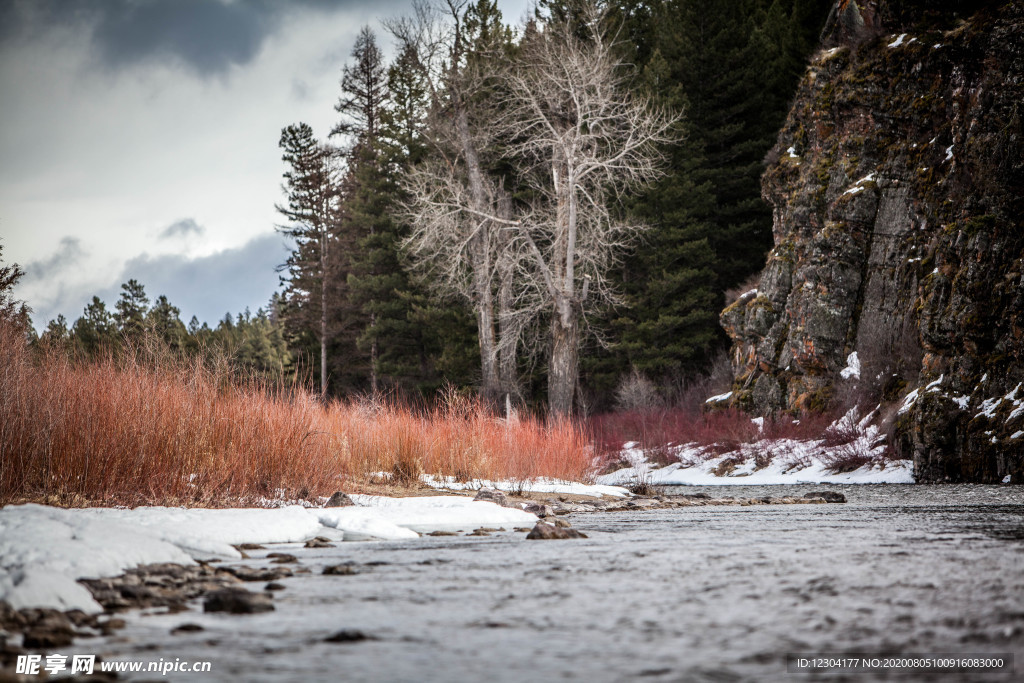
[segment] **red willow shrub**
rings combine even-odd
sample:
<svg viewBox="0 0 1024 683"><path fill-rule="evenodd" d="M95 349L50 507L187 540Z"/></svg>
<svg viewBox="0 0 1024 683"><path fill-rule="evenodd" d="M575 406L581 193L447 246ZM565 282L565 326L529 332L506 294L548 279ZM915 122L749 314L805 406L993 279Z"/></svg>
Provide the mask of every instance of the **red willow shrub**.
<svg viewBox="0 0 1024 683"><path fill-rule="evenodd" d="M745 413L731 408L702 413L693 410L673 408L644 411L634 411L606 414L593 417L589 422L599 456L604 465L613 465L623 444L634 441L652 461L663 464L675 461L670 446L692 444L707 448L709 456L735 449L741 444L757 440L758 428Z"/></svg>
<svg viewBox="0 0 1024 683"><path fill-rule="evenodd" d="M477 401L451 396L437 408L416 412L394 402L321 402L307 391L231 377L225 369L212 369L197 361L147 358L131 353L92 362L77 362L58 352L44 352L36 359L18 330L0 324L0 502L41 499L116 504L229 504L269 497L308 498L359 485L378 472L389 473L396 484L413 484L421 472L460 478L519 479L550 477L583 480L591 473L592 449L590 437L580 425L568 421L547 423L531 416L511 421L497 420Z"/></svg>

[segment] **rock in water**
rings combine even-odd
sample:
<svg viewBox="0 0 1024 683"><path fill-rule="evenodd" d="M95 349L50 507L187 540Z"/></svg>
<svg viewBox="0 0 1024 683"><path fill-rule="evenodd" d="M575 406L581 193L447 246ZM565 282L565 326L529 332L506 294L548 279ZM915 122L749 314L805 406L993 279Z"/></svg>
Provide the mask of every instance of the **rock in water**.
<svg viewBox="0 0 1024 683"><path fill-rule="evenodd" d="M280 564L293 563L297 562L297 558L293 555L286 553L275 552L267 554L266 558L271 559L271 563Z"/></svg>
<svg viewBox="0 0 1024 683"><path fill-rule="evenodd" d="M258 568L239 566L241 567L224 567L222 570L245 582L267 581L271 581L292 576L293 574L292 570L286 567Z"/></svg>
<svg viewBox="0 0 1024 683"><path fill-rule="evenodd" d="M340 491L338 491L332 495L325 505L325 507L343 507L356 505L354 503L348 495Z"/></svg>
<svg viewBox="0 0 1024 683"><path fill-rule="evenodd" d="M254 593L241 588L226 588L215 591L207 596L204 602L204 612L224 612L234 614L250 614L271 611L275 609L270 596L263 593Z"/></svg>
<svg viewBox="0 0 1024 683"><path fill-rule="evenodd" d="M523 509L542 518L549 517L555 517L555 510L550 506L534 502L523 504Z"/></svg>
<svg viewBox="0 0 1024 683"><path fill-rule="evenodd" d="M374 639L358 629L343 629L328 637L323 641L329 643L350 643L361 642Z"/></svg>
<svg viewBox="0 0 1024 683"><path fill-rule="evenodd" d="M506 493L492 488L481 488L477 493L473 500L476 501L483 501L492 502L504 507L516 507L509 500Z"/></svg>
<svg viewBox="0 0 1024 683"><path fill-rule="evenodd" d="M846 503L847 501L845 495L841 493L833 491L819 491L807 493L802 497L805 499L822 499L829 503Z"/></svg>
<svg viewBox="0 0 1024 683"><path fill-rule="evenodd" d="M557 526L543 522L538 522L526 537L530 540L555 540L577 538L587 538L587 536L575 529Z"/></svg>

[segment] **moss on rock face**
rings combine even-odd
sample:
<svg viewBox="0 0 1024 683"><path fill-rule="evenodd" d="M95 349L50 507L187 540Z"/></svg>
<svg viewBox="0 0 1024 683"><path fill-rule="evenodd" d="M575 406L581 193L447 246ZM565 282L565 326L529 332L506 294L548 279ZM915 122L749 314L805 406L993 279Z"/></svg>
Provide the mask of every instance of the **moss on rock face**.
<svg viewBox="0 0 1024 683"><path fill-rule="evenodd" d="M1024 412L1002 406L993 418L975 419L979 409L1024 381L1024 71L1024 4L1017 2L972 3L973 14L964 16L962 7L880 0L868 14L850 14L857 3L838 2L824 50L813 59L763 177L762 195L774 206L774 243L757 294L735 302L721 317L732 340L735 373L747 390L744 403L758 410L819 410L831 401L848 353L855 350L870 368L883 368L875 396L898 403L917 388L921 397L897 420L893 447L915 460L919 480L1024 481Z"/></svg>

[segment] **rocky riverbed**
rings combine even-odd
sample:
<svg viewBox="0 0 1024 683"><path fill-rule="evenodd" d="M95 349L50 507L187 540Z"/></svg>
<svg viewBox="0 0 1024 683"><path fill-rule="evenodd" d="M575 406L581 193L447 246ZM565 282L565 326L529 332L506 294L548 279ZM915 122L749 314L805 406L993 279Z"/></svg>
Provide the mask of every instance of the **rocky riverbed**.
<svg viewBox="0 0 1024 683"><path fill-rule="evenodd" d="M210 673L155 675L162 680L338 680L426 681L553 679L604 681L633 680L785 680L787 653L1009 653L1024 665L1024 496L1019 486L887 486L827 487L848 499L848 504L778 504L822 488L805 486L664 491L672 496L617 511L583 512L581 501L551 503L586 539L527 541L525 530L490 528L464 535L427 536L407 541L336 543L329 540L246 548L247 560L188 568L155 567L89 583L94 595L115 614L92 617L38 611L36 637L64 633L75 642L33 640L35 653L96 654L106 661L210 661ZM6 647L9 658L20 650L13 630ZM154 680L154 674L121 674L121 680ZM921 673L893 674L892 680L923 680ZM986 674L975 680L1012 680L1007 674ZM734 497L731 505L707 504L726 495ZM926 679L960 680L957 673Z"/></svg>

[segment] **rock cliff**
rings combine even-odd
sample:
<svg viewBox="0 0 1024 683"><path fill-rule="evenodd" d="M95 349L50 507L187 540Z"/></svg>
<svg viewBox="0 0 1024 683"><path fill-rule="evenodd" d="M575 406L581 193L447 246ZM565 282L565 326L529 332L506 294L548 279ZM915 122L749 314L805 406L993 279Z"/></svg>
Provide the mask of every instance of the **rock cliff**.
<svg viewBox="0 0 1024 683"><path fill-rule="evenodd" d="M762 194L774 209L774 244L757 288L743 295L722 313L721 322L733 341L734 401L750 411L812 410L855 400L879 404L896 452L914 459L918 481L1024 482L1024 95L1024 2L840 1L834 9L823 37L824 47L811 62L763 176Z"/></svg>

